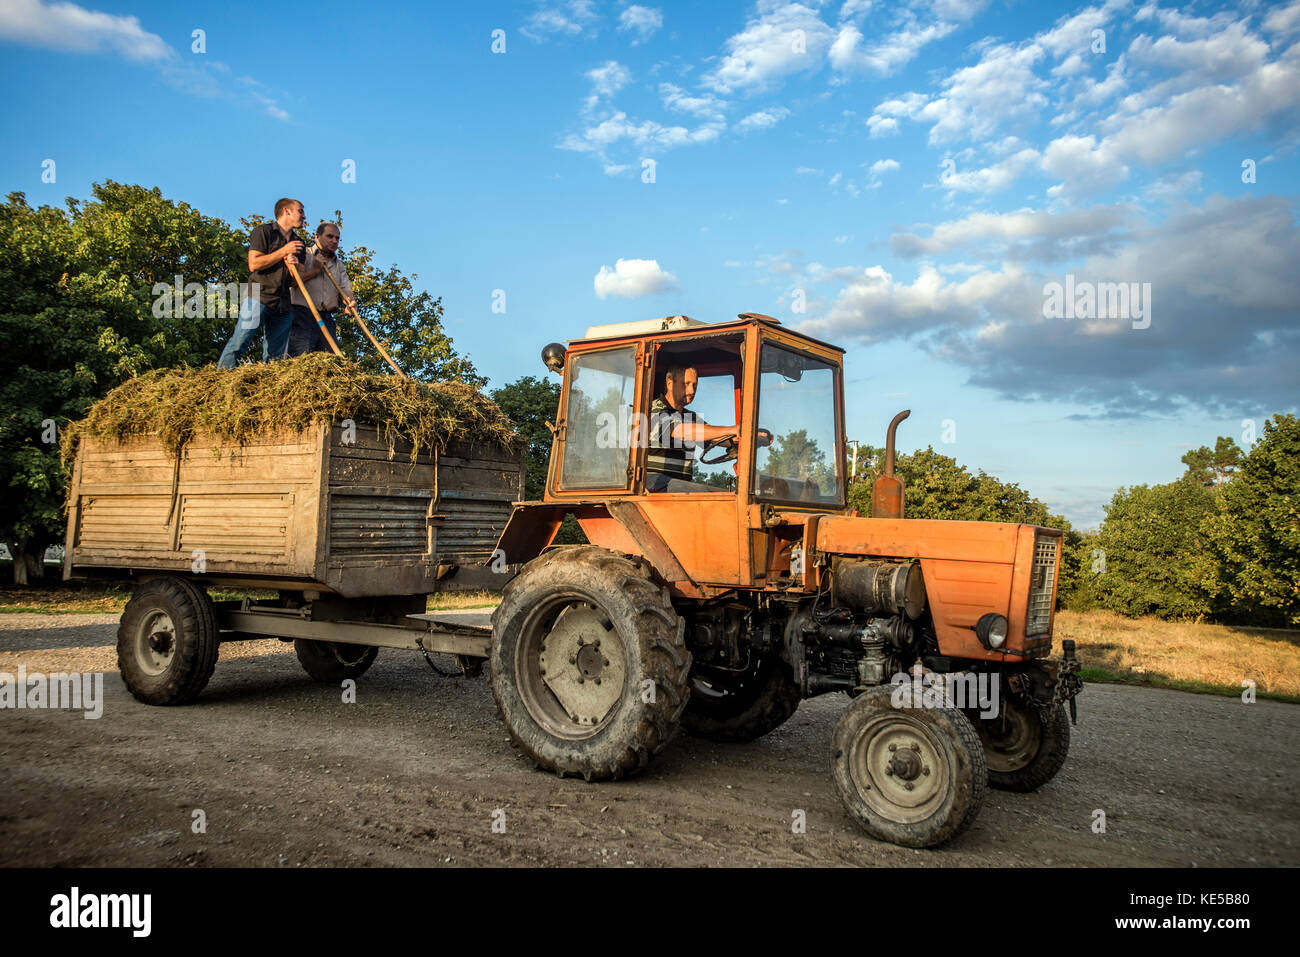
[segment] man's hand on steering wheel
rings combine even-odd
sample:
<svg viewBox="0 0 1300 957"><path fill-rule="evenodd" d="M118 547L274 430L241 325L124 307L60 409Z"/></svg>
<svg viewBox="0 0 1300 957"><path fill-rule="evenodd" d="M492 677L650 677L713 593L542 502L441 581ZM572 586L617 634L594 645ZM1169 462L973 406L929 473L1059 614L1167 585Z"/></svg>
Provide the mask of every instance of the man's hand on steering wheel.
<svg viewBox="0 0 1300 957"><path fill-rule="evenodd" d="M702 447L700 463L706 465L724 464L737 458L738 446L738 435L733 433L705 442ZM712 459L707 458L708 453L715 449L725 447L727 451L722 456Z"/></svg>

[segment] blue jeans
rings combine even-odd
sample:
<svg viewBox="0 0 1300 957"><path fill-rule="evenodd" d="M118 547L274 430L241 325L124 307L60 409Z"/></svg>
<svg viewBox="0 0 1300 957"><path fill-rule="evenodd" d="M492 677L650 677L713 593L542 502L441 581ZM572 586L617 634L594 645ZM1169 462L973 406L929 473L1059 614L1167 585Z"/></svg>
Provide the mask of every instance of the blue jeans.
<svg viewBox="0 0 1300 957"><path fill-rule="evenodd" d="M292 358L311 352L332 352L312 314L307 307L294 304L292 308L292 330L288 339L287 356ZM321 318L333 339L337 342L336 326L333 313L326 311L320 311Z"/></svg>
<svg viewBox="0 0 1300 957"><path fill-rule="evenodd" d="M292 323L291 312L278 310L274 307L253 299L245 299L241 305L240 315L235 328L218 361L218 367L232 369L240 360L260 328L264 327L264 333L262 361L284 358Z"/></svg>

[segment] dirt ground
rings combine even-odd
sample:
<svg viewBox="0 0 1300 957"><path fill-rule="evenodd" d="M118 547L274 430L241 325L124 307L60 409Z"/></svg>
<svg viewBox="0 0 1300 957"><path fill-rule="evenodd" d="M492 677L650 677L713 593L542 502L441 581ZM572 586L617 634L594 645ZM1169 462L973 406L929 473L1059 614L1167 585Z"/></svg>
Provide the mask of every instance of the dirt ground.
<svg viewBox="0 0 1300 957"><path fill-rule="evenodd" d="M344 704L340 688L313 683L301 670L290 646L273 641L224 644L214 679L195 705L155 709L134 701L115 672L116 615L0 615L0 672L105 671L103 718L86 721L78 711L0 709L0 866L632 865L1145 866L1299 865L1300 706L1123 686L1089 685L1081 697L1069 760L1059 776L1033 795L991 791L973 828L945 848L918 852L876 842L858 830L841 806L828 773L831 731L848 698L838 694L807 701L786 725L752 745L721 745L679 736L641 775L616 783L588 784L539 772L517 755L498 721L487 679L438 678L415 653L385 651L358 685L356 703ZM806 812L806 833L792 833L795 810ZM1105 812L1105 834L1091 828L1097 809ZM206 833L192 830L196 809L204 811ZM457 613L485 623L485 612Z"/></svg>

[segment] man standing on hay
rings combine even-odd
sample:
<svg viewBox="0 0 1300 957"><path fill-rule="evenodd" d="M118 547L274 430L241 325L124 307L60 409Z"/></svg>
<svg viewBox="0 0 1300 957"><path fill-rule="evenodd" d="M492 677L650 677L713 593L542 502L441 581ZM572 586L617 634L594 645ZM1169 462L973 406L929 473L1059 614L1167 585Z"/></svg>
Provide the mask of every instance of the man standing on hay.
<svg viewBox="0 0 1300 957"><path fill-rule="evenodd" d="M353 304L353 291L344 266L336 254L340 239L339 226L332 222L322 222L316 230L316 245L306 255L300 275L330 336L337 342L336 326L334 316L341 306ZM296 283L290 291L293 318L287 353L290 358L312 352L332 352ZM339 288L345 296L340 303ZM328 268L330 276L323 274Z"/></svg>
<svg viewBox="0 0 1300 957"><path fill-rule="evenodd" d="M263 360L284 358L292 324L291 304L289 295L291 279L286 263L298 264L297 258L303 251L303 243L294 237L292 229L305 225L305 211L302 203L296 199L280 198L275 205L275 222L265 223L252 230L248 258L250 277L249 298L242 303L239 320L217 363L220 368L233 368L244 354L259 328L264 331Z"/></svg>

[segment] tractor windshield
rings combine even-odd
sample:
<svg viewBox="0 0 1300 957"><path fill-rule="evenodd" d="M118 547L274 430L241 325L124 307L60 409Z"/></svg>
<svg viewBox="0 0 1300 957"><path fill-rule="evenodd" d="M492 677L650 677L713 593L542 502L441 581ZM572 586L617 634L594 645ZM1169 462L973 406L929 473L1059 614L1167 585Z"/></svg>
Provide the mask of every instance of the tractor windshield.
<svg viewBox="0 0 1300 957"><path fill-rule="evenodd" d="M839 503L841 496L841 477L838 471L836 407L837 369L832 363L767 342L761 347L758 426L772 434L771 444L757 448L755 488L758 498L824 504Z"/></svg>

